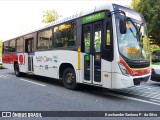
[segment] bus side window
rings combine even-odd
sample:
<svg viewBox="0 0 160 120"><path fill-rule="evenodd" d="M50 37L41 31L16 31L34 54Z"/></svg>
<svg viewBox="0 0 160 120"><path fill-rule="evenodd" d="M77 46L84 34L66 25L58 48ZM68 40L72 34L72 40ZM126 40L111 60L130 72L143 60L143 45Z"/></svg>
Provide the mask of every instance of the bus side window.
<svg viewBox="0 0 160 120"><path fill-rule="evenodd" d="M8 42L9 41L3 43L3 53L8 53L8 49L9 45L8 47Z"/></svg>
<svg viewBox="0 0 160 120"><path fill-rule="evenodd" d="M23 37L19 38L17 40L17 45L16 52L23 52L24 50L24 41Z"/></svg>
<svg viewBox="0 0 160 120"><path fill-rule="evenodd" d="M113 49L113 39L112 35L113 37L112 32L112 25L111 18L108 18L106 22L105 23L105 31L104 29L105 35L104 33L105 36L104 37L105 41L104 39L102 46L102 50L101 55L102 53L102 58L106 60L111 62L112 60L113 62L113 56L114 56L113 52L114 54Z"/></svg>
<svg viewBox="0 0 160 120"><path fill-rule="evenodd" d="M40 32L38 32L38 46L37 46L39 50L43 50L50 49L52 46L52 29L46 29Z"/></svg>
<svg viewBox="0 0 160 120"><path fill-rule="evenodd" d="M12 39L9 43L9 47L8 51L11 52L15 52L16 49L15 44L15 38L13 41Z"/></svg>
<svg viewBox="0 0 160 120"><path fill-rule="evenodd" d="M90 51L90 38L91 40L90 36L91 32L90 34L90 26L88 26L84 28L84 35L83 33L84 37L84 42L85 46L84 51L85 53L89 53Z"/></svg>
<svg viewBox="0 0 160 120"><path fill-rule="evenodd" d="M102 27L100 23L96 24L94 26L94 44L95 52L101 52L101 28L102 30L101 26Z"/></svg>
<svg viewBox="0 0 160 120"><path fill-rule="evenodd" d="M54 27L54 47L73 47L75 45L76 41L76 24L73 20L72 22L67 22L69 23L62 24L58 26Z"/></svg>
<svg viewBox="0 0 160 120"><path fill-rule="evenodd" d="M111 49L111 40L110 33L111 35L110 28L110 22L108 20L106 23L106 35L105 48L107 49Z"/></svg>

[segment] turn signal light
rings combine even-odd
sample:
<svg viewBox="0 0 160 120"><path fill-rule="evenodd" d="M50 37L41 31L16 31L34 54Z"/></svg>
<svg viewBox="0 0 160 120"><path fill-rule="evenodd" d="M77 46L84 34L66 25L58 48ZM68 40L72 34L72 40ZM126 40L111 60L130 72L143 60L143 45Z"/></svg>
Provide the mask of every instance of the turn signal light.
<svg viewBox="0 0 160 120"><path fill-rule="evenodd" d="M104 74L105 78L106 77L110 76L108 74Z"/></svg>

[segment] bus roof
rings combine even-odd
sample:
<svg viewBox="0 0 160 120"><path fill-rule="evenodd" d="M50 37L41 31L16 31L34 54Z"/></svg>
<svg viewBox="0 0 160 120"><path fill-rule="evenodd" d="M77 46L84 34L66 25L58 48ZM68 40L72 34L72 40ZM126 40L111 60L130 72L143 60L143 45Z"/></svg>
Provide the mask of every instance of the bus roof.
<svg viewBox="0 0 160 120"><path fill-rule="evenodd" d="M33 29L28 31L16 36L11 38L11 39L6 40L3 42L14 39L30 34L38 31L41 30L48 28L52 26L57 25L61 23L69 21L77 18L82 17L89 14L104 10L108 10L112 11L113 9L113 4L111 3L106 3L102 4L90 7L90 9L85 10L75 14L70 15L70 16L59 19L48 24L42 27L36 28Z"/></svg>

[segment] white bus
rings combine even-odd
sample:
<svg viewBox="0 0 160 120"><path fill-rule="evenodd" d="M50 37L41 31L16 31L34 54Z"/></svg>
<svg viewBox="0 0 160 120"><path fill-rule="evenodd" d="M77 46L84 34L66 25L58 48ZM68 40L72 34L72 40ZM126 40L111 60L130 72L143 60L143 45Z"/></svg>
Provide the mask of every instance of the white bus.
<svg viewBox="0 0 160 120"><path fill-rule="evenodd" d="M55 21L40 29L33 31L27 33L16 37L7 41L3 42L3 63L4 67L15 71L15 75L19 77L24 73L31 73L31 74L49 77L51 78L62 79L65 87L69 89L76 89L78 84L87 84L107 88L111 88L116 89L130 87L136 85L138 85L142 82L146 82L150 77L150 61L149 42L147 36L147 31L146 27L145 22L142 16L136 12L128 8L114 4L102 4L104 5L96 6L86 11L81 11L80 13Z"/></svg>

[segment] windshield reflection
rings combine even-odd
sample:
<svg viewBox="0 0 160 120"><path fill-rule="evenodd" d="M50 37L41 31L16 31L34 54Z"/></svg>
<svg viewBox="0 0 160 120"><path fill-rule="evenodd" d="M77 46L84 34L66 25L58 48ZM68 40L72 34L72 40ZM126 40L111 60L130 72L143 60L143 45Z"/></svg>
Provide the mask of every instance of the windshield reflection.
<svg viewBox="0 0 160 120"><path fill-rule="evenodd" d="M149 60L149 45L148 41L146 28L145 25L140 26L139 24L133 23L131 21L127 21L126 24L127 29L126 34L121 34L119 30L119 19L116 19L117 35L118 39L118 43L119 51L124 57L128 58L128 60ZM140 32L136 30L140 29Z"/></svg>

